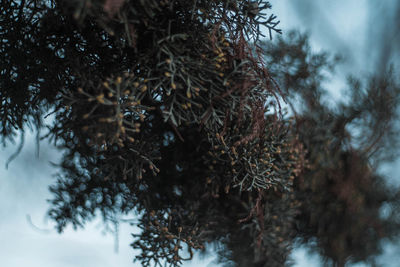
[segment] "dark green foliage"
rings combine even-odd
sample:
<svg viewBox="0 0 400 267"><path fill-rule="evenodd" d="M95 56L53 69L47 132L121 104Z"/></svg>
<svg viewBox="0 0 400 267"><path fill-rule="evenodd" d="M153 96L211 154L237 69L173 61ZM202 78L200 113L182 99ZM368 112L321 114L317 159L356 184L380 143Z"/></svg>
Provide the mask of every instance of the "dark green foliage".
<svg viewBox="0 0 400 267"><path fill-rule="evenodd" d="M221 263L243 266L284 266L295 240L316 240L316 248L326 258L341 266L347 261L368 261L378 254L382 238L398 235L397 209L388 217L379 216L384 203L397 204L396 193L387 189L376 168L388 154L390 145L395 143L395 121L399 88L392 76L371 78L366 86L353 79L349 91L350 99L331 108L326 105L322 85L324 71L332 71L334 63L327 54L311 54L306 37L293 33L274 42L260 43L261 31L278 31L275 16L269 14L270 4L262 1L195 1L59 0L55 1L1 1L1 54L0 113L3 144L28 123L42 129L44 115L53 114L54 118L47 126L47 135L64 153L57 181L49 188L53 194L49 216L56 221L60 232L69 224L79 228L100 213L106 223L113 222L118 214L136 215L142 232L134 236L133 248L141 250L136 259L144 266L176 266L191 258L195 250L205 250L206 244L217 244ZM281 105L289 104L291 116L284 114ZM360 137L354 129L363 131Z"/></svg>
<svg viewBox="0 0 400 267"><path fill-rule="evenodd" d="M326 259L330 259L339 266L343 266L347 260L355 262L369 260L373 261L373 256L379 254L381 247L379 240L386 238L392 239L398 236L399 223L398 216L398 192L388 188L383 177L377 172L377 168L388 158L392 160L397 153L397 139L395 133L399 130L396 124L398 117L397 111L400 89L391 71L386 76L368 77L364 85L354 78L350 79L347 99L330 109L324 102L326 94L320 87L324 78L322 74L326 68L333 70L327 54L311 55L306 37L291 32L289 42L279 39L276 45L270 45L265 53L271 66L279 66L275 69L271 69L288 91L288 97L304 103L301 110L295 114L297 133L306 150L307 166L294 184L296 198L301 204L298 215L296 219L298 234L305 241L311 241ZM391 216L381 217L383 205L391 206L390 212ZM285 69L281 69L279 62L283 62ZM280 51L289 51L281 54Z"/></svg>

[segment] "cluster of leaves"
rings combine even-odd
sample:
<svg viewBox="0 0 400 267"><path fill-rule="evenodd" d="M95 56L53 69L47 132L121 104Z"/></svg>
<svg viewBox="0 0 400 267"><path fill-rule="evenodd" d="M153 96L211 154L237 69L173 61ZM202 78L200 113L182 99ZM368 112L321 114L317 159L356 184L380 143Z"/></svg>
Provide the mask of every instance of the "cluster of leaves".
<svg viewBox="0 0 400 267"><path fill-rule="evenodd" d="M132 247L141 251L136 258L144 266L178 266L185 260L191 259L194 250L204 250L208 243L220 244L221 261L242 266L283 266L297 237L306 242L316 237L318 247L324 255L340 265L348 260L364 261L378 252L382 237L394 237L398 230L397 212L385 218L378 216L383 203L396 204L396 192L389 192L371 162L378 163L387 153L386 145L394 143L396 109L399 88L391 77L373 79L367 87L353 81L351 101L340 104L340 110L330 109L323 102L322 73L332 65L325 54L312 56L305 37L290 33L289 38L263 44L262 50L259 42L264 30L279 32L275 17L264 13L271 7L268 2L227 0L130 0L52 0L23 0L0 3L2 24L0 53L6 58L1 64L0 95L1 134L4 143L28 122L41 129L44 114L54 114L54 120L49 123L47 136L64 152L57 181L50 189L54 196L49 216L55 220L60 232L69 224L79 228L100 213L105 221L113 221L118 214L136 214L141 232L136 235ZM292 118L282 113L281 104L284 98L291 108ZM354 136L348 128L362 129L369 136ZM300 103L300 112L293 107Z"/></svg>
<svg viewBox="0 0 400 267"><path fill-rule="evenodd" d="M392 70L384 75L366 77L364 84L358 79L350 77L346 97L334 107L326 103L328 94L323 89L322 83L325 77L326 70L332 71L336 60L330 60L327 53L312 54L306 36L291 31L287 40L279 38L276 44L268 44L265 55L269 64L271 73L280 83L290 99L289 103L296 103L297 109L292 105L293 115L296 119L296 132L306 149L307 166L294 184L296 199L301 203L296 221L298 237L304 242L309 243L324 256L324 260L330 260L338 266L344 266L345 262L374 261L374 256L381 252L381 240L394 240L399 234L399 194L397 190L388 186L383 175L377 170L385 162L394 159L397 152L398 110L400 88ZM385 208L386 215L381 214Z"/></svg>

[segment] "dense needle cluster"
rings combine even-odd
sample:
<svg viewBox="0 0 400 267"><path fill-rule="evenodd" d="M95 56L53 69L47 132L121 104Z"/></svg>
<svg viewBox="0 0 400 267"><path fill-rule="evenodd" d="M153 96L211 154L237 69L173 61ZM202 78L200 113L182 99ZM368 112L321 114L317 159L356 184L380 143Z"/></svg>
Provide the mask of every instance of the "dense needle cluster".
<svg viewBox="0 0 400 267"><path fill-rule="evenodd" d="M51 139L64 153L57 180L50 188L53 194L49 216L57 222L58 231L62 231L69 223L79 228L100 213L106 223L134 214L138 218L134 222L142 231L134 236L132 247L140 251L136 258L143 266L180 266L184 260L190 260L195 250L205 250L208 244L217 244L221 262L245 266L284 266L296 239L305 242L316 238L321 254L341 266L347 261L365 261L379 252L379 240L398 234L397 207L385 218L379 216L383 203L398 203L397 193L389 191L371 163L385 153L383 147L394 141L394 121L399 89L392 76L374 78L370 85L363 87L354 80L351 89L354 94L350 105L341 102L339 110L326 107L323 100L322 73L332 65L325 54L312 55L305 37L290 33L288 39L261 42L264 33L280 33L275 16L269 13L271 5L266 1L208 0L52 0L1 1L1 47L0 114L3 143L13 139L27 125L35 126L39 132L45 125L49 131L42 137ZM345 127L358 127L367 131L369 136L357 138ZM53 116L46 126L43 121L44 116ZM287 114L283 108L283 104L291 108Z"/></svg>

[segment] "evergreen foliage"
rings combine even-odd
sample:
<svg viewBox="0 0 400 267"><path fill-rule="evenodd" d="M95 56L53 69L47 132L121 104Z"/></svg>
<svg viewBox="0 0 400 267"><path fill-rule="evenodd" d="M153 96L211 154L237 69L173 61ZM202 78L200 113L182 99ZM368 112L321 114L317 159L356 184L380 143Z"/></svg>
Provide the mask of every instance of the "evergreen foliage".
<svg viewBox="0 0 400 267"><path fill-rule="evenodd" d="M326 260L343 267L346 262L373 261L380 251L380 242L386 238L393 239L399 234L399 193L388 187L378 169L395 152L397 110L400 89L392 71L383 76L367 77L365 82L350 78L347 99L333 107L328 105L323 85L325 72L334 70L335 61L327 54L312 54L306 37L294 32L266 42L262 33L280 33L276 17L270 13L271 5L266 1L207 0L1 0L0 130L3 144L14 140L18 132L29 126L48 130L41 138L47 138L63 151L59 175L50 189L53 194L49 216L56 221L60 233L67 226L82 227L99 213L106 222L113 222L117 214L136 215L141 233L133 235L132 248L140 250L135 259L145 266L179 266L197 250L205 251L207 244L218 244L221 262L228 265L245 266L282 266L289 262L289 255L296 241L312 242ZM390 212L383 217L381 209L389 204ZM55 117L47 125L43 119L50 114Z"/></svg>

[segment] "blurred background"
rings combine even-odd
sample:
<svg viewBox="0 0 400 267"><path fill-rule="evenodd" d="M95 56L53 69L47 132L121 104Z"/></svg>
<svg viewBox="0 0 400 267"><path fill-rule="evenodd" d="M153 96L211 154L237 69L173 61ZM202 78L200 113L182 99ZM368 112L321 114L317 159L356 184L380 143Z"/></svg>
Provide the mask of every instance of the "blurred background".
<svg viewBox="0 0 400 267"><path fill-rule="evenodd" d="M17 149L18 144L11 144L0 149L0 239L0 250L1 266L8 267L26 266L37 267L62 267L73 266L78 267L107 266L140 266L132 263L134 252L129 246L132 240L130 233L138 230L126 223L121 223L117 229L111 228L106 231L100 220L89 223L85 229L76 231L69 228L60 236L53 228L54 224L45 217L48 206L46 199L50 198L48 187L53 181L57 169L50 164L56 163L60 157L59 152L46 142L41 143L38 157L34 133L27 133L23 150L6 170L5 166L8 159ZM372 73L382 73L392 65L399 69L400 37L400 1L396 0L328 0L324 1L306 0L271 0L272 12L277 15L284 35L292 28L308 34L313 51L326 51L341 56L342 61L325 85L330 91L334 100L340 98L346 86L346 76L351 75L362 77ZM310 253L307 247L302 246L295 249L292 254L294 266L323 266L318 255ZM399 244L384 243L384 253L379 259L378 264L385 266L399 266L400 258L400 241ZM383 167L381 171L387 175L389 184L400 186L400 159ZM183 266L217 266L214 262L215 254L204 257L197 255L193 261Z"/></svg>

